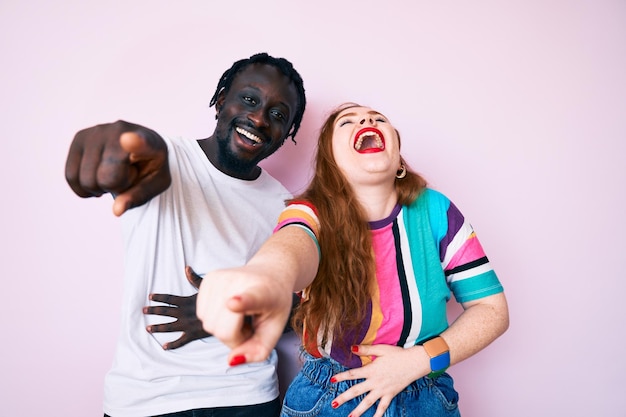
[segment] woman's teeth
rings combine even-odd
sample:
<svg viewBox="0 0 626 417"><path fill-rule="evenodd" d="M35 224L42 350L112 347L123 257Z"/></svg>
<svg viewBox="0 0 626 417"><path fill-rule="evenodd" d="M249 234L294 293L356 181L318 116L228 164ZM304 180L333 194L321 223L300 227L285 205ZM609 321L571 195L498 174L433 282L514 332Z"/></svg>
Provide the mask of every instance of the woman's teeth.
<svg viewBox="0 0 626 417"><path fill-rule="evenodd" d="M366 132L359 137L356 142L354 148L358 151L362 149L364 141L367 140L365 149L376 148L383 149L384 147L383 143L381 139L378 134L373 133L369 132Z"/></svg>

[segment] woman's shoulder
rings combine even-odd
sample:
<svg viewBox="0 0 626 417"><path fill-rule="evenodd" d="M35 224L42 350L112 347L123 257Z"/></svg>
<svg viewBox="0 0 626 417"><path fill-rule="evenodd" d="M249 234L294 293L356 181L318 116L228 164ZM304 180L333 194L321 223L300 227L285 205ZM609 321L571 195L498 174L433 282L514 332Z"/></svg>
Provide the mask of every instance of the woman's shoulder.
<svg viewBox="0 0 626 417"><path fill-rule="evenodd" d="M294 198L287 203L286 209L298 209L313 212L317 217L318 213L317 209L314 204L309 201L305 199Z"/></svg>
<svg viewBox="0 0 626 417"><path fill-rule="evenodd" d="M415 208L419 207L424 208L429 210L438 209L447 209L450 204L450 199L446 195L439 191L428 187L423 189L420 193L418 197L410 206Z"/></svg>

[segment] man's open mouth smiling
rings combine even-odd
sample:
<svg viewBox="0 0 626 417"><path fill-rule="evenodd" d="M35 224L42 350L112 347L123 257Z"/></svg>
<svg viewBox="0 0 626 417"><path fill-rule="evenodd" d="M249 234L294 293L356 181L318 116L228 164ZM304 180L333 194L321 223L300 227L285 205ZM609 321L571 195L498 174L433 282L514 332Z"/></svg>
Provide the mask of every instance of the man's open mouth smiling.
<svg viewBox="0 0 626 417"><path fill-rule="evenodd" d="M255 146L259 144L262 144L263 142L259 136L241 127L237 126L236 125L235 129L238 134L243 137L248 139L251 143L252 141L252 146Z"/></svg>
<svg viewBox="0 0 626 417"><path fill-rule="evenodd" d="M354 144L354 148L357 152L362 153L370 153L383 151L385 148L385 141L384 136L380 130L370 127L366 128L362 129L356 134Z"/></svg>

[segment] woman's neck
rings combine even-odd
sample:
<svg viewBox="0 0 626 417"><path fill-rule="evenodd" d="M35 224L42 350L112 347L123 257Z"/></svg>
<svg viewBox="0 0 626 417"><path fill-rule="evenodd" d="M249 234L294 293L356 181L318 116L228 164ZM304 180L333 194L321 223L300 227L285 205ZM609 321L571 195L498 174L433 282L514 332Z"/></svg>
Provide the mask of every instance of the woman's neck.
<svg viewBox="0 0 626 417"><path fill-rule="evenodd" d="M353 185L356 196L363 208L368 221L375 221L383 219L390 215L398 200L394 184L393 183L389 185L355 186Z"/></svg>

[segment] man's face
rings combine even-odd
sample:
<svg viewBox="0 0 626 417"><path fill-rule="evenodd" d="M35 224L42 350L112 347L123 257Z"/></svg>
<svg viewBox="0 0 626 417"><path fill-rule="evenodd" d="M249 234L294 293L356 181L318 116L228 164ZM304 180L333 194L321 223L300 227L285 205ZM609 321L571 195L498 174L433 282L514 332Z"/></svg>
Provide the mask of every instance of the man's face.
<svg viewBox="0 0 626 417"><path fill-rule="evenodd" d="M218 158L218 168L225 172L244 174L249 173L262 160L274 153L283 143L292 125L297 107L298 97L295 85L279 70L271 65L261 64L251 64L236 75L228 92L220 94L216 103L218 118L215 134L219 149Z"/></svg>

